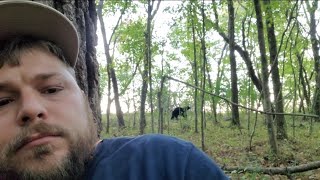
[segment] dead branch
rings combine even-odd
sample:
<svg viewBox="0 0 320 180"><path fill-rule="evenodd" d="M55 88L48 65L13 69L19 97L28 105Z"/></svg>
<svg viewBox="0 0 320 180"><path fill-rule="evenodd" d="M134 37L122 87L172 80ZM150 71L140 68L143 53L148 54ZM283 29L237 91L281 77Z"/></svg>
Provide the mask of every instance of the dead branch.
<svg viewBox="0 0 320 180"><path fill-rule="evenodd" d="M320 161L315 161L305 164L296 166L282 167L272 167L268 168L256 167L244 167L246 168L240 167L222 167L223 170L229 172L235 172L233 171L240 172L259 173L260 173L272 175L285 175L290 176L291 174L304 172L307 171L314 170L320 168Z"/></svg>

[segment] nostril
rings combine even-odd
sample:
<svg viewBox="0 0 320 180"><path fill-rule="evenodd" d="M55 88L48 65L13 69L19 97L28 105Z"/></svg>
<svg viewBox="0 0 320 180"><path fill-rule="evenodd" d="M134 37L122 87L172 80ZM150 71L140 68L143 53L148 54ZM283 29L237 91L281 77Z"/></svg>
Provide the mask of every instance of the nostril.
<svg viewBox="0 0 320 180"><path fill-rule="evenodd" d="M40 118L42 118L43 117L43 113L39 113L37 117Z"/></svg>
<svg viewBox="0 0 320 180"><path fill-rule="evenodd" d="M24 123L28 122L30 118L28 116L24 116L22 119L23 124Z"/></svg>

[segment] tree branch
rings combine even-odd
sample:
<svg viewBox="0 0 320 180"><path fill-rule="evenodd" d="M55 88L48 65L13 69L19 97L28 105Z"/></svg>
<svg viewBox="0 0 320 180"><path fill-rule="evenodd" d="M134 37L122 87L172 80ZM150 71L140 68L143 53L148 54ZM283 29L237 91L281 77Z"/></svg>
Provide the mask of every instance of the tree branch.
<svg viewBox="0 0 320 180"><path fill-rule="evenodd" d="M268 168L254 167L244 167L246 168L240 167L222 167L223 170L230 172L235 171L240 172L259 173L267 174L272 175L285 175L289 176L294 173L299 173L307 171L314 170L320 168L320 161L315 161L305 164L296 166L282 167L272 167Z"/></svg>
<svg viewBox="0 0 320 180"><path fill-rule="evenodd" d="M281 113L267 112L252 108L247 107L243 105L235 103L228 99L219 95L206 91L200 88L186 82L184 82L182 81L169 76L164 76L164 78L167 78L174 81L182 83L186 85L194 88L206 93L210 95L215 96L226 101L227 102L233 105L235 105L242 108L256 112L258 112L262 114L278 115L282 115L299 116L310 117L319 118L319 116L314 114L310 114L294 113Z"/></svg>

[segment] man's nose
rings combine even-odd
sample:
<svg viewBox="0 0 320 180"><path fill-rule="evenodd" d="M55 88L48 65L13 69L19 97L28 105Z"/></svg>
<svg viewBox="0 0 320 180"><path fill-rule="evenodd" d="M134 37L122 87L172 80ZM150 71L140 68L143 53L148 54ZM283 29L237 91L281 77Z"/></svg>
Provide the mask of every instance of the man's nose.
<svg viewBox="0 0 320 180"><path fill-rule="evenodd" d="M40 93L34 90L27 90L22 93L21 92L20 103L20 107L18 117L18 122L21 126L25 126L31 123L33 123L37 121L42 120L46 118L46 109L43 102L44 102L42 98Z"/></svg>

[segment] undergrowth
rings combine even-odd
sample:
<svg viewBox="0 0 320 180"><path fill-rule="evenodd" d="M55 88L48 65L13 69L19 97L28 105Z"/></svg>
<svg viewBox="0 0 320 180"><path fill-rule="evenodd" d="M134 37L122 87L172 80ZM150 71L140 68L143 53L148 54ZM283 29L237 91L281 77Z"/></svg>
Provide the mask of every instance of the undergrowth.
<svg viewBox="0 0 320 180"><path fill-rule="evenodd" d="M278 141L279 152L278 156L273 155L270 151L268 136L264 116L258 116L257 123L250 147L250 136L254 129L254 116L249 119L247 115L241 115L240 119L241 127L232 126L230 119L225 115L220 115L215 122L209 115L206 119L204 134L205 136L205 147L204 151L211 157L221 166L232 167L259 167L263 168L270 167L283 167L301 165L313 161L319 160L320 154L320 122L314 122L312 132L310 132L310 120L304 120L301 118L295 118L294 123L292 117L286 117L286 123L288 138L284 140ZM179 120L169 120L169 115L165 115L164 134L178 137L190 141L201 149L201 132L200 117L198 124L198 133L195 132L195 127L194 118L190 112L187 118L179 118ZM101 137L106 138L121 136L134 136L139 135L139 117L136 115L136 125L133 126L134 114L124 114L126 128L120 129L119 130L115 115L111 115L110 128L107 134L104 127L106 127L105 114L103 116ZM275 175L268 175L255 173L237 172L225 172L233 179L289 179L285 176ZM298 179L320 179L320 170L314 170L301 173L293 174L291 178ZM151 125L151 118L147 116L147 126L145 130L145 134L150 133L158 133L158 119L155 117L154 128L154 132L152 132Z"/></svg>

